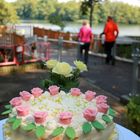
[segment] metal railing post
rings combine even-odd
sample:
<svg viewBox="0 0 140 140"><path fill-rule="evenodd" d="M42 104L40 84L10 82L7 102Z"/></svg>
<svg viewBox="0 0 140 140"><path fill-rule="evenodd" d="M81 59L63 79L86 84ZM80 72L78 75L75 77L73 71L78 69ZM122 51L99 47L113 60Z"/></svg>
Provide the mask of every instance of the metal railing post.
<svg viewBox="0 0 140 140"><path fill-rule="evenodd" d="M77 48L77 60L81 60L80 55L80 40L77 45L78 45Z"/></svg>
<svg viewBox="0 0 140 140"><path fill-rule="evenodd" d="M115 60L116 54L116 47L117 47L116 43L115 43L112 49L112 55Z"/></svg>
<svg viewBox="0 0 140 140"><path fill-rule="evenodd" d="M132 81L132 94L131 92L130 96L134 96L137 95L137 88L138 76L138 72L139 66L138 68L140 55L140 50L137 45L136 43L136 47L133 48L132 59L133 57L133 66Z"/></svg>
<svg viewBox="0 0 140 140"><path fill-rule="evenodd" d="M37 37L38 39L37 35L34 35L34 41L37 42Z"/></svg>
<svg viewBox="0 0 140 140"><path fill-rule="evenodd" d="M47 42L48 40L48 36L45 35L44 38L44 42Z"/></svg>
<svg viewBox="0 0 140 140"><path fill-rule="evenodd" d="M63 47L62 49L63 45L63 37L59 37L58 42L59 51L58 52L58 61L61 61L62 59L62 51Z"/></svg>

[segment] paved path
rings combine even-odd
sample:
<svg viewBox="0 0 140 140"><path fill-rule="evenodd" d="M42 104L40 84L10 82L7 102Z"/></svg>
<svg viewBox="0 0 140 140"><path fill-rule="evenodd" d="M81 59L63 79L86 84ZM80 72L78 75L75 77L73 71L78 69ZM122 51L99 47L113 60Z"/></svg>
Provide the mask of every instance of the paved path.
<svg viewBox="0 0 140 140"><path fill-rule="evenodd" d="M129 95L132 91L132 80L133 64L129 62L119 61L121 60L116 61L116 65L114 66L105 64L105 59L106 58L93 55L90 55L89 58L89 65L88 63L89 71L87 72L82 74L82 76L92 84L98 87L99 88L104 90L108 92L118 98L120 98L124 95ZM68 51L64 51L64 52L61 57L63 61L67 61L72 63L76 58L77 54L76 53L76 49L72 49ZM137 83L137 91L140 95L140 79ZM140 78L140 66L139 68L139 80ZM71 57L71 61L70 59Z"/></svg>
<svg viewBox="0 0 140 140"><path fill-rule="evenodd" d="M88 73L84 73L83 76L90 81L90 82L104 90L119 98L120 98L124 95L127 95L132 92L132 75L133 67L132 63L125 62L119 61L117 61L115 66L110 65L106 65L104 62L104 58L102 58L94 56L90 56L89 67L89 71ZM137 90L140 95L140 81L138 82L137 83ZM140 74L140 71L139 72Z"/></svg>

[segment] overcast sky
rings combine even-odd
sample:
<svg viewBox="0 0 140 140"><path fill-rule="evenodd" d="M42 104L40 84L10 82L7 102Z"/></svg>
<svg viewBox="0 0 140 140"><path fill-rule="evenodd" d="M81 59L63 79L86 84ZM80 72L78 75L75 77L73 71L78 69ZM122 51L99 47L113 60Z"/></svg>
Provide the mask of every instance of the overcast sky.
<svg viewBox="0 0 140 140"><path fill-rule="evenodd" d="M131 5L138 6L140 6L140 0L110 0L113 1L121 1L125 3L127 3ZM16 1L17 0L4 0L10 2ZM61 2L67 1L69 0L58 0Z"/></svg>

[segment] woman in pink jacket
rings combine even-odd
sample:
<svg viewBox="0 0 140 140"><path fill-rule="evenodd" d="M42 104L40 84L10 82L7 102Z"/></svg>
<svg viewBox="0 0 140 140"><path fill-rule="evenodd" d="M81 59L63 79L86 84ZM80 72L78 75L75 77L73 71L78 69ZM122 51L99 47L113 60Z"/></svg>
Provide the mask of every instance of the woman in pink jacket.
<svg viewBox="0 0 140 140"><path fill-rule="evenodd" d="M84 62L87 66L88 62L88 54L90 45L91 39L93 39L92 29L90 27L87 21L83 21L83 26L81 27L78 35L79 41L83 43L84 44L80 45L80 59L83 60L84 60Z"/></svg>

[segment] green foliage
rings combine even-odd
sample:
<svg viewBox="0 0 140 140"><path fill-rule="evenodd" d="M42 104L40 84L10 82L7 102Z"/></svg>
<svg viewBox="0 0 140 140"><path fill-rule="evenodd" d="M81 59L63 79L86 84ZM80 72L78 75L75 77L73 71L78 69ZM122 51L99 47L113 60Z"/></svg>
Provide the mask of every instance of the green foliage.
<svg viewBox="0 0 140 140"><path fill-rule="evenodd" d="M78 87L79 85L79 81L78 74L79 76L78 72L75 71L73 76L69 77L65 77L65 76L50 72L47 74L49 74L49 78L42 81L42 83L43 87L47 88L52 85L56 85L60 87L60 89L65 91L67 92L73 87Z"/></svg>
<svg viewBox="0 0 140 140"><path fill-rule="evenodd" d="M110 2L109 0L101 1L102 2L98 1L94 2L94 0L93 1L94 6L93 4L94 9L93 13L91 13L90 12L91 5L89 4L90 0L85 0L81 3L80 12L82 15L86 15L88 18L90 14L94 15L93 16L93 18L94 24L103 23L106 21L108 15L110 15L114 18L116 22L124 24L140 24L140 20L139 15L140 17L140 12L139 7L134 7L124 3L120 2Z"/></svg>
<svg viewBox="0 0 140 140"><path fill-rule="evenodd" d="M56 10L52 12L48 17L49 22L60 26L61 28L62 31L65 26L65 23L69 21L74 21L79 19L79 12L78 8L79 10L79 5L75 2L74 1L70 1L70 2L58 4L57 5L55 9Z"/></svg>
<svg viewBox="0 0 140 140"><path fill-rule="evenodd" d="M102 0L84 0L81 4L80 10L82 15L88 15L89 12L89 18L90 26L92 26L93 16L94 8L96 4L97 3L101 1ZM96 17L95 15L94 17Z"/></svg>
<svg viewBox="0 0 140 140"><path fill-rule="evenodd" d="M62 90L66 92L68 92L71 88L75 88L79 86L79 77L81 72L87 71L87 66L81 61L75 61L73 62L75 66L76 67L73 67L67 63L65 62L60 62L56 60L55 60L51 59L53 60L48 60L45 65L48 70L48 75L47 79L43 80L42 84L43 84L44 87L48 89L50 85L55 85L61 88L59 89Z"/></svg>
<svg viewBox="0 0 140 140"><path fill-rule="evenodd" d="M64 16L61 12L60 14L60 9L56 9L56 11L54 13L50 14L48 18L49 22L53 24L58 25L62 28L61 29L62 31L65 26L65 23L63 19L64 17ZM55 18L54 19L54 17L55 17Z"/></svg>
<svg viewBox="0 0 140 140"><path fill-rule="evenodd" d="M32 19L36 16L34 15L36 12L37 1L31 0L24 0L20 1L22 0L17 0L16 4L16 8L18 16L23 19Z"/></svg>
<svg viewBox="0 0 140 140"><path fill-rule="evenodd" d="M126 107L127 107L127 116L130 129L131 129L136 133L140 135L140 126L139 128L140 124L140 96L135 96L133 97L132 97Z"/></svg>
<svg viewBox="0 0 140 140"><path fill-rule="evenodd" d="M124 3L120 2L111 2L108 0L86 0L79 2L77 2L73 0L68 2L62 3L60 3L56 0L18 0L14 3L13 4L9 3L7 3L3 0L1 0L0 3L0 9L1 7L0 14L0 24L15 23L18 21L18 16L22 19L28 19L32 20L33 19L46 20L54 24L58 25L63 29L65 25L65 22L74 21L76 21L80 19L89 19L90 16L90 20L94 21L94 24L103 23L105 22L108 15L110 15L117 21L115 22L126 24L140 24L140 8L138 7L134 7Z"/></svg>
<svg viewBox="0 0 140 140"><path fill-rule="evenodd" d="M117 48L117 55L124 58L131 58L133 47L134 46L123 45L119 45Z"/></svg>
<svg viewBox="0 0 140 140"><path fill-rule="evenodd" d="M0 25L5 25L9 23L14 23L18 21L18 17L15 9L14 6L10 5L12 4L7 3L3 0L0 0Z"/></svg>
<svg viewBox="0 0 140 140"><path fill-rule="evenodd" d="M35 14L35 18L38 19L42 19L40 20L44 19L42 20L47 19L48 21L48 18L52 13L56 11L57 4L58 4L57 0L38 0L37 3L35 11L36 11Z"/></svg>

